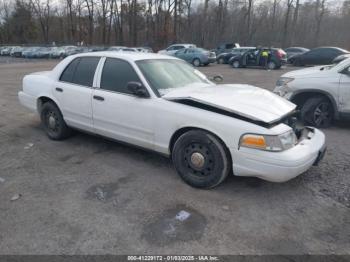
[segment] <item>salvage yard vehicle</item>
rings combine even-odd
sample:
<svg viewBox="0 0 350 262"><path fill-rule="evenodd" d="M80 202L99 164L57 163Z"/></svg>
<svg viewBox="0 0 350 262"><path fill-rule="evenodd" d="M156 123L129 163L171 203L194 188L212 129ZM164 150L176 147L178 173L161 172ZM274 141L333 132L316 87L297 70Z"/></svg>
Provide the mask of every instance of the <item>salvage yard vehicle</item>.
<svg viewBox="0 0 350 262"><path fill-rule="evenodd" d="M264 48L258 49L253 49L246 52L231 59L230 64L232 64L232 67L236 68L245 67L264 67L265 65L263 60L261 56L263 50L267 50L269 53L268 59L266 65L268 69L272 70L281 68L281 66L287 63L287 56L285 52L281 49L277 48L268 48L270 49Z"/></svg>
<svg viewBox="0 0 350 262"><path fill-rule="evenodd" d="M51 71L42 72L26 75L23 80L23 91L19 92L19 100L25 106L39 113L45 130L50 139L59 140L67 138L72 132L72 128L85 131L155 151L171 157L175 167L181 178L191 186L201 188L211 188L220 184L230 174L241 176L253 176L275 182L282 182L293 178L304 172L321 160L325 151L325 136L319 129L296 126L294 117L296 105L269 91L248 85L216 85L208 80L206 76L182 60L170 56L146 53L98 52L74 55L63 60Z"/></svg>
<svg viewBox="0 0 350 262"><path fill-rule="evenodd" d="M217 56L217 63L220 64L232 64L233 58L246 52L250 50L256 49L256 47L238 47L240 48L236 48L232 49L232 51L228 53L222 53Z"/></svg>
<svg viewBox="0 0 350 262"><path fill-rule="evenodd" d="M274 92L283 97L297 104L301 112L301 117L306 124L318 127L329 127L334 119L350 119L350 57L338 64L308 68L289 72L281 76L276 85Z"/></svg>
<svg viewBox="0 0 350 262"><path fill-rule="evenodd" d="M187 62L192 64L196 67L200 66L201 65L205 65L205 66L215 62L216 60L216 56L214 52L211 52L202 48L185 48L178 51L173 55L176 57L184 60Z"/></svg>
<svg viewBox="0 0 350 262"><path fill-rule="evenodd" d="M340 48L334 47L320 47L311 50L307 52L300 55L297 55L293 57L293 65L296 66L318 65L327 65L332 63L333 59L335 59L337 56L345 54L349 54L349 51Z"/></svg>
<svg viewBox="0 0 350 262"><path fill-rule="evenodd" d="M179 50L186 48L196 48L196 45L192 44L174 44L163 50L158 51L159 54L173 55Z"/></svg>
<svg viewBox="0 0 350 262"><path fill-rule="evenodd" d="M297 55L300 55L309 51L311 50L303 47L290 47L283 50L285 51L287 55L287 59L288 63L294 64L293 63L293 57Z"/></svg>

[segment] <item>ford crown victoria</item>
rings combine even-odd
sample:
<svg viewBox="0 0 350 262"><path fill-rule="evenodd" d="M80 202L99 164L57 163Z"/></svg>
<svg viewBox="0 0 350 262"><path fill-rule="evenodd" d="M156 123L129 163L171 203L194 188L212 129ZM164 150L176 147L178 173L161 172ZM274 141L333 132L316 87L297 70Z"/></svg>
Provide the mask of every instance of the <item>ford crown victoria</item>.
<svg viewBox="0 0 350 262"><path fill-rule="evenodd" d="M51 71L34 73L23 77L23 91L19 92L19 98L21 103L39 114L48 137L54 140L61 140L68 137L73 129L78 129L162 153L172 158L175 168L182 179L192 186L200 188L210 188L218 185L230 174L241 176L253 176L275 182L287 181L306 171L323 157L325 150L325 135L317 129L297 126L296 121L294 104L268 91L253 86L237 84L215 85L196 69L185 62L174 57L156 54L138 53L96 52L70 56L62 61Z"/></svg>

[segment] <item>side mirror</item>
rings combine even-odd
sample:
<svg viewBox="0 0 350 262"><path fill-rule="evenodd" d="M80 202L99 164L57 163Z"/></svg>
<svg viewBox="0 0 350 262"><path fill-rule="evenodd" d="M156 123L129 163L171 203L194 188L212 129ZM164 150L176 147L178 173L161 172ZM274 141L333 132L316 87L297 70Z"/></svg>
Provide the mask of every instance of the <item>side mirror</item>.
<svg viewBox="0 0 350 262"><path fill-rule="evenodd" d="M346 68L341 71L339 72L348 76L350 76L350 66Z"/></svg>
<svg viewBox="0 0 350 262"><path fill-rule="evenodd" d="M143 98L148 98L150 96L148 92L144 86L139 82L128 82L127 87L128 90L133 94L138 97Z"/></svg>

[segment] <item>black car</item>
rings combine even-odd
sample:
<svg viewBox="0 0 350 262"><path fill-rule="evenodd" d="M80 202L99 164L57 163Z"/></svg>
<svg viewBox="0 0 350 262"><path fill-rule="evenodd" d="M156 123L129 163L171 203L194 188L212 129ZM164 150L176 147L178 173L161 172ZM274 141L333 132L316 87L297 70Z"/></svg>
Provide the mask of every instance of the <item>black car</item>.
<svg viewBox="0 0 350 262"><path fill-rule="evenodd" d="M230 52L224 53L219 54L216 59L218 64L228 64L231 58L235 56L240 55L249 50L256 49L256 47L236 47L238 48L233 48Z"/></svg>
<svg viewBox="0 0 350 262"><path fill-rule="evenodd" d="M350 53L349 52L349 51L339 48L335 47L320 47L311 50L303 54L294 56L293 63L293 65L297 66L314 65L327 65L332 63L332 62L337 56Z"/></svg>
<svg viewBox="0 0 350 262"><path fill-rule="evenodd" d="M283 65L287 63L287 56L285 52L281 49L277 48L262 48L260 49L256 49L250 50L244 53L233 58L231 62L232 63L232 67L236 68L253 66L254 67L263 67L267 66L268 69L278 69ZM269 53L267 62L265 65L265 62L262 56L261 56L263 51L267 51Z"/></svg>
<svg viewBox="0 0 350 262"><path fill-rule="evenodd" d="M218 55L222 53L226 53L230 52L233 48L235 48L239 47L239 44L229 43L225 43L220 45L214 49L210 50L211 52L215 52L216 55Z"/></svg>
<svg viewBox="0 0 350 262"><path fill-rule="evenodd" d="M299 55L300 55L309 51L311 50L303 47L290 47L283 50L287 53L288 64L289 63L293 63L293 60L294 56Z"/></svg>

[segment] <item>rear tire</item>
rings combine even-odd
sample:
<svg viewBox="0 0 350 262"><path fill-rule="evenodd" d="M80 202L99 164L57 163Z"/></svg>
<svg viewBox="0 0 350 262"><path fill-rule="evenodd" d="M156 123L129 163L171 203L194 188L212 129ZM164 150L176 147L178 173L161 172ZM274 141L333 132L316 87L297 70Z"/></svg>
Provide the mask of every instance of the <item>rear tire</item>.
<svg viewBox="0 0 350 262"><path fill-rule="evenodd" d="M200 130L192 130L180 136L177 141L176 141L172 151L172 159L175 167L178 173L183 180L192 187L201 188L212 188L222 183L229 173L231 169L231 162L229 154L219 139L210 133Z"/></svg>
<svg viewBox="0 0 350 262"><path fill-rule="evenodd" d="M308 99L304 104L301 109L301 117L305 124L320 128L326 128L331 126L334 116L334 110L332 105L330 101L325 97L319 96L317 97L313 97Z"/></svg>
<svg viewBox="0 0 350 262"><path fill-rule="evenodd" d="M62 114L57 106L52 102L47 102L42 106L41 113L41 120L44 127L46 133L49 138L53 140L62 140L68 137L72 134L72 130L68 127L63 118Z"/></svg>
<svg viewBox="0 0 350 262"><path fill-rule="evenodd" d="M277 66L275 62L271 61L269 63L268 61L267 67L269 70L273 70L277 68Z"/></svg>
<svg viewBox="0 0 350 262"><path fill-rule="evenodd" d="M192 63L195 67L199 67L201 65L201 61L197 58L195 58Z"/></svg>

